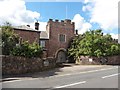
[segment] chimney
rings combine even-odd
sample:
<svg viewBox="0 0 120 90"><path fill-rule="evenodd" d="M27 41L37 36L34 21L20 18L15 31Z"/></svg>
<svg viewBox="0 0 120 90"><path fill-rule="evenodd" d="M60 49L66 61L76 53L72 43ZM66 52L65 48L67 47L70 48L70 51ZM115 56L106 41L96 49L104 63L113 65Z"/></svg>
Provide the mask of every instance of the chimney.
<svg viewBox="0 0 120 90"><path fill-rule="evenodd" d="M35 23L35 29L38 30L39 30L39 25L38 21L36 22Z"/></svg>
<svg viewBox="0 0 120 90"><path fill-rule="evenodd" d="M30 27L30 25L27 25L27 27Z"/></svg>
<svg viewBox="0 0 120 90"><path fill-rule="evenodd" d="M75 30L75 34L78 35L78 30Z"/></svg>

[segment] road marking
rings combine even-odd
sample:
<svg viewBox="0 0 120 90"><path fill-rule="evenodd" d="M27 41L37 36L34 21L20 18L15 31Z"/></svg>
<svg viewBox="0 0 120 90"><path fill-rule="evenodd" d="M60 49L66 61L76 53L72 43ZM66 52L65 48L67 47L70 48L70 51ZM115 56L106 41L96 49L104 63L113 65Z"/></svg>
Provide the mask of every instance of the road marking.
<svg viewBox="0 0 120 90"><path fill-rule="evenodd" d="M76 75L80 74L89 73L101 71L109 70L114 69L119 67L114 67L116 68L113 68L101 69L96 70L86 71L81 72L77 73L79 72L75 73L68 74L58 75L50 77L48 78L57 77L68 76L72 75Z"/></svg>
<svg viewBox="0 0 120 90"><path fill-rule="evenodd" d="M63 88L76 85L86 83L86 81L81 81L83 82L79 82L70 84L59 86L53 88Z"/></svg>
<svg viewBox="0 0 120 90"><path fill-rule="evenodd" d="M118 74L114 74L105 76L101 77L104 79L105 78L109 78L110 77L119 75L120 73L116 73Z"/></svg>

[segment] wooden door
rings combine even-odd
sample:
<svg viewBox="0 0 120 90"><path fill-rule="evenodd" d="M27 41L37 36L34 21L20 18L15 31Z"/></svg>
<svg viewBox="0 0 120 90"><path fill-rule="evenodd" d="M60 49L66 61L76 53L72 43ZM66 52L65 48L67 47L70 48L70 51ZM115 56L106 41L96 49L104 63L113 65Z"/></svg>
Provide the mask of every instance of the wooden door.
<svg viewBox="0 0 120 90"><path fill-rule="evenodd" d="M66 53L63 51L59 51L57 55L57 61L55 62L60 63L66 62Z"/></svg>

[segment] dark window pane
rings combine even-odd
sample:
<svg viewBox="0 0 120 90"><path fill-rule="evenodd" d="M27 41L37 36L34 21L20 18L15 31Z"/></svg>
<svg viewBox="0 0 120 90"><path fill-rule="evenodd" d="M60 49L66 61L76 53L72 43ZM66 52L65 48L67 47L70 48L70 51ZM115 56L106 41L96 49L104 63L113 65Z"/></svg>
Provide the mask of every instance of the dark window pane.
<svg viewBox="0 0 120 90"><path fill-rule="evenodd" d="M59 41L61 42L65 42L65 35L61 34L59 36Z"/></svg>

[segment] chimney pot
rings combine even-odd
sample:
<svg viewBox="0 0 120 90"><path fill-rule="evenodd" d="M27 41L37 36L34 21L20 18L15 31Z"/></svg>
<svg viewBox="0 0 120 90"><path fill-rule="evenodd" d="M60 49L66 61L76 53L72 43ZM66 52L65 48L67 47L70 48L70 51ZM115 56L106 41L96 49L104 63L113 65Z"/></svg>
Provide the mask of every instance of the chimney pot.
<svg viewBox="0 0 120 90"><path fill-rule="evenodd" d="M30 25L26 25L29 27L30 27Z"/></svg>
<svg viewBox="0 0 120 90"><path fill-rule="evenodd" d="M38 21L36 22L35 23L35 29L38 30L39 30L39 25Z"/></svg>
<svg viewBox="0 0 120 90"><path fill-rule="evenodd" d="M77 36L78 34L78 30L75 30L76 34Z"/></svg>

